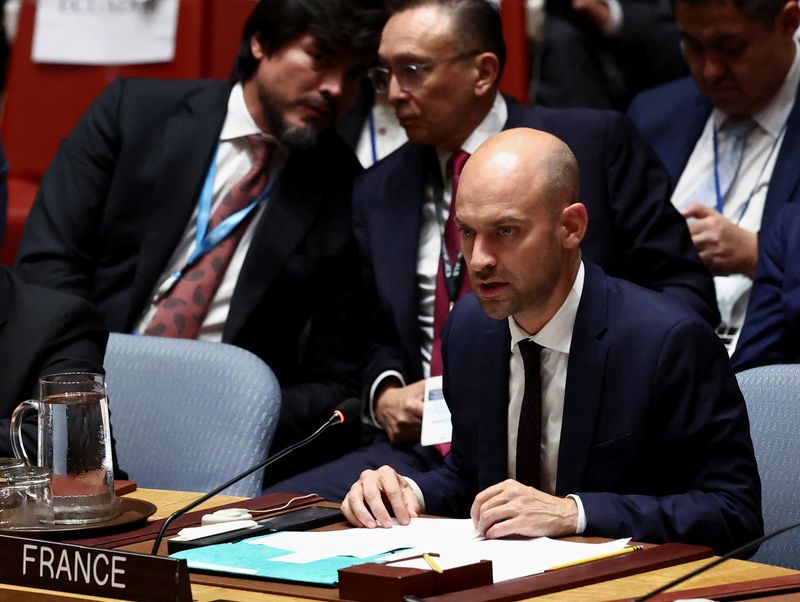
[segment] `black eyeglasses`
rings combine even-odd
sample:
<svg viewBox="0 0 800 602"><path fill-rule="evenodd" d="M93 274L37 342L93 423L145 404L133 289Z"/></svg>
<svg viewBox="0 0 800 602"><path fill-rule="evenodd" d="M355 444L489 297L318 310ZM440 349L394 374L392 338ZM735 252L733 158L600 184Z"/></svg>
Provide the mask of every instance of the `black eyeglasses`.
<svg viewBox="0 0 800 602"><path fill-rule="evenodd" d="M401 67L394 72L386 67L377 66L369 69L367 74L377 94L387 94L393 72L401 89L406 92L411 92L419 88L422 84L425 71L444 63L462 61L478 55L481 51L474 50L459 54L455 56L425 63L410 63Z"/></svg>

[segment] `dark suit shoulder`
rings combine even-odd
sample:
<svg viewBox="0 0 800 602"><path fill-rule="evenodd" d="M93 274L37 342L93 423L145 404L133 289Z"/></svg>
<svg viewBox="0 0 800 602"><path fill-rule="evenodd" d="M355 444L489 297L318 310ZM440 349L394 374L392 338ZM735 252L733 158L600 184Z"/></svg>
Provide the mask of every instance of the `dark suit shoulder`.
<svg viewBox="0 0 800 602"><path fill-rule="evenodd" d="M713 329L687 305L668 295L651 290L622 279L605 276L607 282L609 322L613 321L631 331L653 332L658 331L667 332L680 323L699 323L713 336ZM591 292L587 301L591 303Z"/></svg>
<svg viewBox="0 0 800 602"><path fill-rule="evenodd" d="M87 301L69 294L26 283L7 268L0 268L0 362L5 368L7 377L0 392L0 417L6 417L12 407L31 393L39 375L73 370L102 371L104 353L108 334L95 310Z"/></svg>
<svg viewBox="0 0 800 602"><path fill-rule="evenodd" d="M161 79L153 78L122 77L115 79L105 90L130 96L134 98L143 98L155 103L159 101L167 100L190 96L196 94L217 93L225 95L226 99L232 87L230 83L226 81L205 79L193 80Z"/></svg>
<svg viewBox="0 0 800 602"><path fill-rule="evenodd" d="M18 325L21 332L25 329L36 331L45 330L50 336L54 335L56 330L62 330L69 325L79 326L82 331L88 332L105 330L93 306L87 301L75 295L25 282L10 269L0 266L0 308L0 319L6 318L8 325ZM75 320L75 324L59 323L58 320L66 317ZM102 361L97 367L101 367Z"/></svg>
<svg viewBox="0 0 800 602"><path fill-rule="evenodd" d="M547 131L565 140L578 134L585 138L587 133L594 134L609 127L617 127L621 124L629 125L625 116L619 112L608 110L585 108L554 108L524 105L510 98L506 98L509 113L507 127L530 127Z"/></svg>
<svg viewBox="0 0 800 602"><path fill-rule="evenodd" d="M462 297L454 306L448 318L447 326L451 338L457 338L464 335L468 339L478 334L493 334L497 332L508 332L507 319L493 319L485 313L474 293L470 293Z"/></svg>
<svg viewBox="0 0 800 602"><path fill-rule="evenodd" d="M673 119L680 118L682 112L694 110L707 107L710 111L710 105L697 87L693 79L690 77L677 80L646 90L635 97L630 104L628 114L639 130L644 133L660 124L674 126Z"/></svg>
<svg viewBox="0 0 800 602"><path fill-rule="evenodd" d="M168 80L144 78L119 78L112 83L98 99L99 105L113 103L119 107L121 121L132 122L134 117L139 121L147 119L154 121L163 119L174 114L176 110L185 106L191 111L201 113L212 111L225 114L232 85L228 82L213 80ZM160 130L165 126L162 121Z"/></svg>

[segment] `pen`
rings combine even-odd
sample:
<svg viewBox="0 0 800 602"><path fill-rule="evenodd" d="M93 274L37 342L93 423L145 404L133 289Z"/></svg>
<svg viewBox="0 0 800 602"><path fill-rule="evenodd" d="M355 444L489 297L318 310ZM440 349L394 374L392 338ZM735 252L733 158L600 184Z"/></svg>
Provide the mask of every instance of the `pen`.
<svg viewBox="0 0 800 602"><path fill-rule="evenodd" d="M383 564L387 565L395 563L403 562L409 560L413 560L417 559L424 558L424 554L419 554L402 558L394 559L383 562ZM429 553L429 556L439 556L439 553Z"/></svg>
<svg viewBox="0 0 800 602"><path fill-rule="evenodd" d="M440 573L444 573L440 567L433 559L430 554L424 552L423 558L427 563L435 572Z"/></svg>
<svg viewBox="0 0 800 602"><path fill-rule="evenodd" d="M561 569L580 565L598 560L601 560L618 556L642 550L644 546L638 545L623 548L619 550L582 559L565 563L551 567L546 571L552 571Z"/></svg>

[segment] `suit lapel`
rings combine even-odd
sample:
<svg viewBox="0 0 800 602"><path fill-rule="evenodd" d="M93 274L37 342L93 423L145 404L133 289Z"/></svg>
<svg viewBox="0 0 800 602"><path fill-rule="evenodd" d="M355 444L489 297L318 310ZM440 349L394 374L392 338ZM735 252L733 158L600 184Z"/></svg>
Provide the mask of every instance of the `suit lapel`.
<svg viewBox="0 0 800 602"><path fill-rule="evenodd" d="M697 142L701 135L712 108L710 104L695 87L692 87L690 96L687 103L680 105L681 111L679 115L673 115L677 125L670 129L668 142L662 145L654 144L654 148L658 153L671 178L673 189L684 170Z"/></svg>
<svg viewBox="0 0 800 602"><path fill-rule="evenodd" d="M791 201L791 196L795 190L800 176L797 165L797 158L800 154L800 104L796 100L788 119L786 132L776 162L768 190L761 225L762 229L769 225L773 217L784 203Z"/></svg>
<svg viewBox="0 0 800 602"><path fill-rule="evenodd" d="M569 355L557 475L556 495L562 495L579 490L594 437L594 430L603 393L608 345L599 340L607 328L608 291L605 277L599 269L585 261L586 268L584 287L574 327Z"/></svg>
<svg viewBox="0 0 800 602"><path fill-rule="evenodd" d="M478 446L479 451L478 484L479 491L507 478L508 473L507 443L508 439L508 424L510 341L510 334L506 320L493 320L484 316L482 322L488 324L470 336L470 346L480 350L481 366L474 366L475 374L482 376L471 379L474 385L471 392L474 403L481 415Z"/></svg>
<svg viewBox="0 0 800 602"><path fill-rule="evenodd" d="M268 205L258 224L237 282L222 339L228 343L234 340L290 256L301 242L323 206L322 188L309 175L309 166L315 161L306 153L296 151L291 154L280 176L273 197L268 200Z"/></svg>
<svg viewBox="0 0 800 602"><path fill-rule="evenodd" d="M385 203L373 212L372 233L370 239L370 250L374 266L391 266L391 269L378 270L374 277L383 299L390 302L403 346L410 354L415 365L421 365L417 293L417 264L421 223L421 211L430 165L435 165L435 151L430 147L409 144L397 162L400 167L389 172L376 195L376 199L385 199Z"/></svg>
<svg viewBox="0 0 800 602"><path fill-rule="evenodd" d="M196 206L199 194L219 138L219 133L225 118L227 101L230 90L228 85L220 83L188 99L183 109L175 114L166 124L160 150L162 154L162 169L157 181L151 206L154 210L147 224L131 296L130 308L140 308L147 305L147 296L151 292L180 239ZM128 325L131 329L139 315L128 315Z"/></svg>

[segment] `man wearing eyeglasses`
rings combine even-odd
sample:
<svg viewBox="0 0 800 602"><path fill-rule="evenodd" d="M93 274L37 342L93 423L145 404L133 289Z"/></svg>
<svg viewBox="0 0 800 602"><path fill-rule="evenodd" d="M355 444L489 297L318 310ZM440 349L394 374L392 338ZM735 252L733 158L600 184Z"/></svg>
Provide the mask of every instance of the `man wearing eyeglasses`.
<svg viewBox="0 0 800 602"><path fill-rule="evenodd" d="M560 111L526 107L496 93L506 54L498 10L485 0L407 0L393 6L380 40L379 65L368 72L377 92L386 94L411 141L360 176L354 189L354 223L367 273L374 281L382 311L371 330L372 344L365 368L364 392L369 401L369 419L376 427L362 448L313 472L281 484L285 490L313 490L333 499L341 499L363 469L388 464L402 471L420 472L440 464L448 446L419 446L426 382L434 389L432 378L442 373L439 332L453 303L469 288L451 209L460 169L469 154L491 136L506 128L528 127L546 131L564 140L572 149L584 174L582 192L588 208L590 228L581 248L586 257L611 274L664 293L695 310L714 326L718 320L711 277L698 259L685 224L669 202L670 180L654 154L642 143L625 117L614 113L579 110Z"/></svg>
<svg viewBox="0 0 800 602"><path fill-rule="evenodd" d="M372 66L385 13L384 0L259 0L245 24L236 65L236 81L125 79L114 81L93 104L64 143L42 181L20 247L16 266L26 279L90 299L111 331L230 343L252 352L268 363L281 385L282 405L271 449L276 452L302 439L329 418L335 406L358 392L360 360L364 350L358 253L351 222L351 185L361 166L331 129L353 105L368 67ZM293 455L291 463L273 466L288 475L358 445L357 428ZM220 420L232 419L220 398ZM274 469L265 478L277 478Z"/></svg>
<svg viewBox="0 0 800 602"><path fill-rule="evenodd" d="M693 241L702 260L713 274L721 320L717 332L732 355L738 347L758 262L758 233L762 228L767 232L784 204L799 200L798 167L800 144L800 45L794 36L800 24L800 9L796 0L678 0L672 4L691 76L637 95L628 112L644 138L663 161L675 183L672 201L688 221Z"/></svg>

